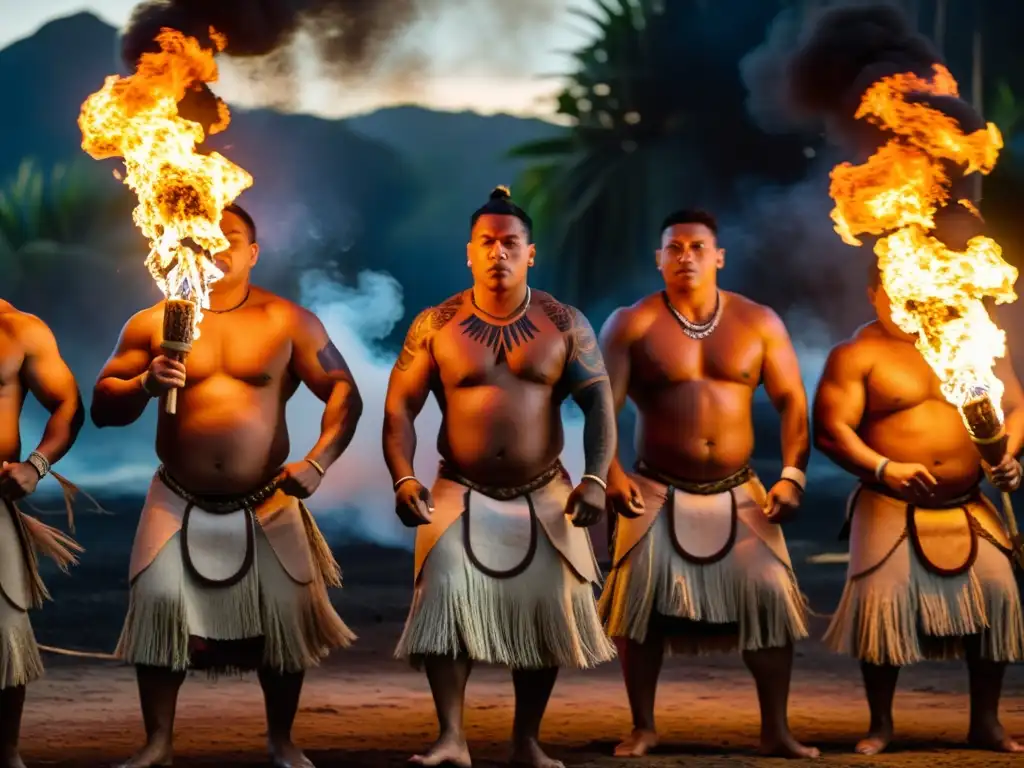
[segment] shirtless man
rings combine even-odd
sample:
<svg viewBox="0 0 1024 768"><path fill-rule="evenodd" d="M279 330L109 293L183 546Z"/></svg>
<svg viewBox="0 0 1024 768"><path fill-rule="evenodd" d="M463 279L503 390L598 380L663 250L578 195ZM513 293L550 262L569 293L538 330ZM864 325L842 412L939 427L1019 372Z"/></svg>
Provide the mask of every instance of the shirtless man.
<svg viewBox="0 0 1024 768"><path fill-rule="evenodd" d="M617 516L612 569L599 605L603 621L618 645L633 722L633 732L614 752L621 757L641 757L659 741L653 716L656 688L665 650L683 654L740 650L754 677L761 709L761 752L789 757L817 757L818 750L799 744L789 731L787 710L794 641L807 635L805 611L780 525L800 506L809 451L807 405L798 362L785 326L773 311L737 294L717 289L717 273L724 265L724 250L718 247L716 221L708 212L683 210L664 220L656 262L666 288L612 314L601 331L601 344L618 410L629 396L638 410L637 465L631 474L614 460L608 480L608 506ZM767 493L749 466L754 447L752 400L761 381L782 420L782 477Z"/></svg>
<svg viewBox="0 0 1024 768"><path fill-rule="evenodd" d="M155 448L162 464L153 479L137 532L130 565L131 601L116 655L136 666L147 745L126 764L129 768L171 764L174 714L179 689L188 668L216 671L257 669L266 702L269 753L278 768L312 766L290 739L305 672L334 649L347 646L354 637L332 608L326 587L340 585L337 566L303 502L318 489L323 475L349 445L361 413L361 399L345 361L314 314L249 282L259 254L254 223L246 212L234 204L225 209L220 226L230 246L214 258L224 277L215 284L197 339L184 365L165 356L161 349L163 303L140 311L124 326L115 351L99 375L90 412L97 427L126 426L140 417L149 403L178 388L177 415L166 415L161 401ZM319 439L303 460L284 465L291 450L284 410L301 382L326 404Z"/></svg>
<svg viewBox="0 0 1024 768"><path fill-rule="evenodd" d="M43 668L28 615L29 608L39 607L48 595L36 568L36 550L50 556L63 566L75 561L72 552L82 550L68 538L19 511L14 503L35 491L38 483L71 448L84 422L84 410L77 383L61 355L53 334L43 321L0 299L0 768L25 768L18 754L19 733L27 685L42 676ZM39 445L23 462L19 421L26 396L29 392L51 413Z"/></svg>
<svg viewBox="0 0 1024 768"><path fill-rule="evenodd" d="M1016 490L1022 474L1015 457L1024 441L1024 410L1021 385L1006 357L997 361L995 372L1006 387L1002 401L1008 443L1004 460L995 468L985 466L957 411L941 394L939 380L915 348L914 341L893 322L888 297L872 261L868 294L878 317L830 352L814 403L815 446L861 481L849 506L848 527L851 557L845 591L825 638L832 650L860 659L870 714L869 734L855 746L860 754L875 754L885 749L893 736L893 699L900 667L926 659L966 658L970 677L971 711L968 740L977 747L1020 753L1024 748L1005 733L997 715L1005 664L1024 658L1024 628L1019 595L1007 549L1011 545L997 511L978 489L984 471L1000 490Z"/></svg>
<svg viewBox="0 0 1024 768"><path fill-rule="evenodd" d="M598 620L593 586L600 578L587 528L598 521L604 508L606 475L615 447L615 428L610 389L593 329L581 312L527 286L527 273L535 258L531 219L500 186L471 218L471 241L466 248L474 285L415 318L389 382L383 436L384 453L394 482L397 515L417 530L414 598L396 655L425 667L437 709L440 737L428 751L411 759L421 765L471 765L462 722L465 688L474 661L510 667L516 696L512 764L551 768L562 765L544 754L539 744L540 725L560 666L586 668L611 659L615 653ZM415 419L432 391L442 410L443 421L437 443L443 461L430 491L414 477ZM575 489L559 460L564 440L560 404L571 395L585 413L585 472Z"/></svg>

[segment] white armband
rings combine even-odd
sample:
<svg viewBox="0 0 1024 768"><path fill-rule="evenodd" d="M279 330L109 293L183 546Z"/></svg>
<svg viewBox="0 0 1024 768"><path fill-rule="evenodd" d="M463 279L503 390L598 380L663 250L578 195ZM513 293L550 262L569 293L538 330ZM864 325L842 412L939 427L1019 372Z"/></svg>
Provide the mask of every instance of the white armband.
<svg viewBox="0 0 1024 768"><path fill-rule="evenodd" d="M782 479L790 481L797 485L802 491L806 489L806 476L804 472L795 467L788 466L783 468L780 477Z"/></svg>

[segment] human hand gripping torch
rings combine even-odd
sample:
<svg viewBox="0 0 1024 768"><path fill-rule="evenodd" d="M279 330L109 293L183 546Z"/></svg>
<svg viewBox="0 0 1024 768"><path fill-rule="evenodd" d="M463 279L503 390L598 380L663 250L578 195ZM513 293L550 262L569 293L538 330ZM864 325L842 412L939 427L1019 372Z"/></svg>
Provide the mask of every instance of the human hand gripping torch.
<svg viewBox="0 0 1024 768"><path fill-rule="evenodd" d="M983 459L991 466L997 466L1004 458L1008 439L1001 417L988 392L983 389L973 392L971 398L962 404L959 409L964 422ZM1003 491L1001 497L1006 526L1011 539L1015 558L1019 565L1024 569L1024 552L1009 492Z"/></svg>
<svg viewBox="0 0 1024 768"><path fill-rule="evenodd" d="M163 317L163 337L161 346L168 358L184 363L192 347L194 336L196 305L190 298L168 298L165 303ZM172 388L167 393L165 401L165 413L172 415L176 415L177 389Z"/></svg>

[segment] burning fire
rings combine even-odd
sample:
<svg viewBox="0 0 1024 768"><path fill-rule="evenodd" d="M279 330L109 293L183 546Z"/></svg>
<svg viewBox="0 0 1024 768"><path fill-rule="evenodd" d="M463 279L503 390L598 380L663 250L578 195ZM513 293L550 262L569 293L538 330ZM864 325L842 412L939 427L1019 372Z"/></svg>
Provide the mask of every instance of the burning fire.
<svg viewBox="0 0 1024 768"><path fill-rule="evenodd" d="M123 181L137 194L139 202L132 215L135 223L150 242L151 250L145 263L166 298L195 301L194 338L199 338L198 325L202 318L201 308L208 308L211 285L223 275L209 256L229 248L220 228L221 211L254 182L249 173L217 153L202 154L195 149L205 138L203 126L179 116L178 105L191 87L218 80L215 51L204 49L196 39L165 27L156 39L162 51L142 55L135 73L125 79L115 74L106 78L103 87L84 102L78 121L83 136L82 147L93 159L124 157L125 171ZM225 129L230 119L226 105L218 101L218 121L208 129L212 135ZM225 48L226 39L210 29L218 51Z"/></svg>
<svg viewBox="0 0 1024 768"><path fill-rule="evenodd" d="M946 68L936 64L931 81L909 74L892 75L872 85L864 95L856 117L888 129L894 136L862 165L841 164L832 171L830 193L836 205L832 212L836 232L850 245L861 245L858 234L886 235L875 244L881 280L890 299L893 321L906 333L916 336L916 347L939 378L945 399L962 410L967 403L987 395L1001 422L1003 385L993 372L996 359L1006 355L1005 334L990 318L982 301L986 296L1001 304L1014 301L1017 270L1002 259L1000 246L988 236L973 237L962 252L950 250L932 234L937 210L948 203L950 180L941 161L952 161L971 172L991 173L1002 145L1002 137L994 124L965 136L954 119L924 104L908 102L904 97L913 91L958 97L957 83ZM969 201L958 199L957 203L978 215Z"/></svg>

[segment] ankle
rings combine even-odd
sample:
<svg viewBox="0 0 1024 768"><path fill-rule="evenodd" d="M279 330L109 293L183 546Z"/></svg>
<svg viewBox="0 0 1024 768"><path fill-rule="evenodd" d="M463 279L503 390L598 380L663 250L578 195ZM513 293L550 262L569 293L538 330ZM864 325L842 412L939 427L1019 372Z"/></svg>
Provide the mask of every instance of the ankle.
<svg viewBox="0 0 1024 768"><path fill-rule="evenodd" d="M882 716L877 717L873 716L870 721L869 728L869 732L875 733L880 732L891 732L893 729L893 719L890 713L890 715L882 717Z"/></svg>
<svg viewBox="0 0 1024 768"><path fill-rule="evenodd" d="M448 742L461 743L465 742L465 735L462 726L447 726L440 729L438 740Z"/></svg>
<svg viewBox="0 0 1024 768"><path fill-rule="evenodd" d="M512 741L515 745L526 746L530 746L539 745L539 734L521 733L523 734L513 732Z"/></svg>
<svg viewBox="0 0 1024 768"><path fill-rule="evenodd" d="M971 713L969 721L969 731L973 732L978 731L989 731L1003 728L997 713L983 713L979 714Z"/></svg>

